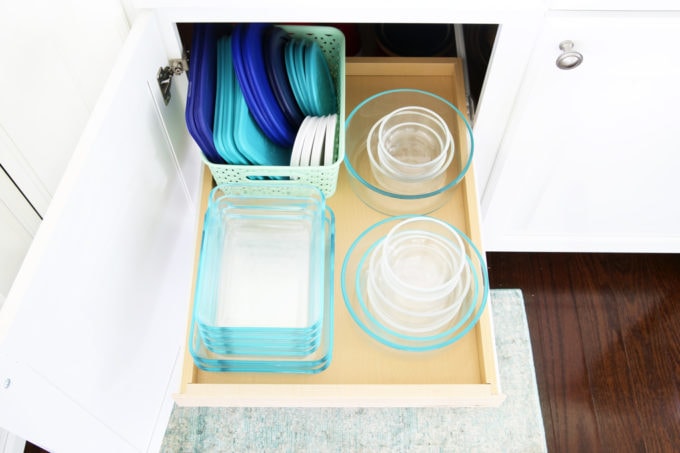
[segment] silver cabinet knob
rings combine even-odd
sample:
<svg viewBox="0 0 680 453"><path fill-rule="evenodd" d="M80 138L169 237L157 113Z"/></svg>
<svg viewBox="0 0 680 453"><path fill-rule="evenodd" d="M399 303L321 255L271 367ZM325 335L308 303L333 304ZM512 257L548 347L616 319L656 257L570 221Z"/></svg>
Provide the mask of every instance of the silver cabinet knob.
<svg viewBox="0 0 680 453"><path fill-rule="evenodd" d="M574 44L571 40L565 40L560 43L559 47L562 52L558 57L556 61L556 64L559 69L566 70L574 69L582 63L583 59L583 55L577 51L573 50Z"/></svg>

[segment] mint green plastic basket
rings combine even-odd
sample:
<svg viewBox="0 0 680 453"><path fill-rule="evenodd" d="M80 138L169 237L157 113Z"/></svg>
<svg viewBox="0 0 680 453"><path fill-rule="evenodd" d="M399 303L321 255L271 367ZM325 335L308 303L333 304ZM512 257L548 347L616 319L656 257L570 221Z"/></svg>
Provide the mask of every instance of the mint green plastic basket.
<svg viewBox="0 0 680 453"><path fill-rule="evenodd" d="M344 158L345 149L345 38L341 31L333 27L323 26L301 26L279 25L293 37L311 39L315 40L321 48L328 64L337 92L338 114L334 150L334 160L332 165L307 167L273 166L249 166L216 164L209 162L203 155L203 160L210 170L217 184L258 182L264 188L268 182L260 177L278 177L271 181L279 185L283 183L297 184L302 183L310 184L319 188L327 198L333 195L336 189L339 170ZM282 177L290 177L282 181Z"/></svg>

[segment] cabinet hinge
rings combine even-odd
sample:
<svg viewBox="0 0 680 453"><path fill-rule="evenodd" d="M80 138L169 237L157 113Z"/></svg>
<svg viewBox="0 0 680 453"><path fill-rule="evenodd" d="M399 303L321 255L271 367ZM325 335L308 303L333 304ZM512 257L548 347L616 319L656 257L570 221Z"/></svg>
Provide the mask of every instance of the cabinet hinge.
<svg viewBox="0 0 680 453"><path fill-rule="evenodd" d="M185 72L188 72L189 68L189 60L188 55L185 54L183 58L174 59L170 59L167 67L160 67L157 74L157 81L165 103L167 106L171 98L170 90L171 88L172 77L176 75L180 75Z"/></svg>

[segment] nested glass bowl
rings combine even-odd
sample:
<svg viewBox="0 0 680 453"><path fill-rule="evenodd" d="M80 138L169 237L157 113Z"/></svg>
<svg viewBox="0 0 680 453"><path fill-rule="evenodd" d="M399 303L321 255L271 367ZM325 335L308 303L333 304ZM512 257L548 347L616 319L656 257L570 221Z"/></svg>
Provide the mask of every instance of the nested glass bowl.
<svg viewBox="0 0 680 453"><path fill-rule="evenodd" d="M389 215L418 214L427 214L442 206L450 197L453 189L464 177L470 167L474 153L474 143L472 129L464 114L452 103L441 96L422 90L404 88L380 92L364 100L352 110L346 121L346 144L345 165L349 173L352 190L365 204L379 212ZM376 172L368 151L373 150L373 162L378 158L377 149L379 138L378 128L373 128L384 117L404 107L421 107L434 112L446 122L456 144L448 151L454 155L443 171L433 172L431 179L415 178L396 178L388 172ZM466 137L458 137L463 130Z"/></svg>
<svg viewBox="0 0 680 453"><path fill-rule="evenodd" d="M404 180L419 180L428 179L442 171L449 165L448 159L452 159L455 151L451 133L445 121L434 112L421 106L407 106L396 109L378 121L377 142L377 152L380 162L380 168L387 173Z"/></svg>
<svg viewBox="0 0 680 453"><path fill-rule="evenodd" d="M468 296L472 278L462 238L449 224L433 217L417 216L401 221L391 228L385 238L374 247L367 258L369 262L366 268L365 296L364 301L375 318L399 332L423 336L437 333L455 317Z"/></svg>
<svg viewBox="0 0 680 453"><path fill-rule="evenodd" d="M370 261L375 250L380 248L389 232L402 221L414 218L418 216L403 215L386 218L369 227L350 246L343 262L340 279L343 297L347 310L360 329L379 343L395 349L414 352L434 350L453 344L473 329L482 315L488 300L489 290L488 275L484 258L471 240L455 226L449 225L461 237L464 247L464 256L467 270L460 275L460 285L468 287L455 309L455 314L434 328L418 329L417 320L410 320L411 324L409 329L405 329L404 319L409 319L407 312L402 320L394 316L391 321L385 318L385 311L376 310L370 299L368 283L370 275ZM395 316L399 315L399 304L394 304L389 307ZM437 312L436 308L431 308L425 313L434 316L447 314ZM432 319L427 319L426 321L432 328ZM454 291L453 298L461 295Z"/></svg>

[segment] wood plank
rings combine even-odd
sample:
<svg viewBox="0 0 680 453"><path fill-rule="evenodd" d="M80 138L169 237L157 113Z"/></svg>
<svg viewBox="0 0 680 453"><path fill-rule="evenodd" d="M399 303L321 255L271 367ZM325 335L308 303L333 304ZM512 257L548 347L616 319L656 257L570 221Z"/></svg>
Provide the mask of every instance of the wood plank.
<svg viewBox="0 0 680 453"><path fill-rule="evenodd" d="M488 253L488 259L491 288L522 288L531 338L547 444L549 451L599 451L599 446L594 406L591 399L583 345L574 303L569 293L565 292L562 271L565 261L557 256L542 256L514 253Z"/></svg>
<svg viewBox="0 0 680 453"><path fill-rule="evenodd" d="M680 444L680 378L680 312L677 307L678 293L677 279L680 274L680 262L672 255L661 255L652 261L648 258L639 256L613 262L607 268L611 286L616 285L616 309L622 329L621 335L632 380L635 385L634 391L631 396L638 412L646 451L674 451Z"/></svg>
<svg viewBox="0 0 680 453"><path fill-rule="evenodd" d="M524 295L549 451L600 451L606 446L607 451L675 451L680 442L680 313L677 306L680 292L680 255L488 253L491 288L522 288Z"/></svg>
<svg viewBox="0 0 680 453"><path fill-rule="evenodd" d="M570 290L575 304L584 350L584 354L601 445L609 446L621 441L633 451L644 451L643 433L640 427L641 421L634 402L635 384L632 377L623 342L622 330L617 311L617 287L611 284L606 265L589 255L577 255L571 257L566 267Z"/></svg>

